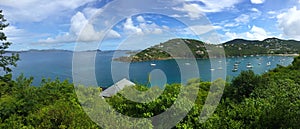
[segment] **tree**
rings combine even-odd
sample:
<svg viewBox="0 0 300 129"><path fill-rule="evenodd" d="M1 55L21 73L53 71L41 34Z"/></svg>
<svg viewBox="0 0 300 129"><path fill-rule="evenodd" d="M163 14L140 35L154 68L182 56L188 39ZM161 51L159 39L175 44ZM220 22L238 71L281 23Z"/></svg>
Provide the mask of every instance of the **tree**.
<svg viewBox="0 0 300 129"><path fill-rule="evenodd" d="M225 97L228 97L239 102L241 102L244 98L248 98L254 89L256 87L260 86L261 81L261 77L260 76L255 74L253 71L249 70L250 71L242 71L239 76L238 76L232 80L231 86L226 87L224 93Z"/></svg>
<svg viewBox="0 0 300 129"><path fill-rule="evenodd" d="M12 43L7 41L6 42L7 38L4 32L3 33L4 28L5 28L10 24L6 23L6 18L5 20L3 13L2 15L2 10L0 10L0 43L0 66L6 74L10 73L12 70L11 71L11 66L17 67L15 66L17 65L16 63L19 59L19 55L14 53L8 54L6 50L6 49L10 48L9 47Z"/></svg>

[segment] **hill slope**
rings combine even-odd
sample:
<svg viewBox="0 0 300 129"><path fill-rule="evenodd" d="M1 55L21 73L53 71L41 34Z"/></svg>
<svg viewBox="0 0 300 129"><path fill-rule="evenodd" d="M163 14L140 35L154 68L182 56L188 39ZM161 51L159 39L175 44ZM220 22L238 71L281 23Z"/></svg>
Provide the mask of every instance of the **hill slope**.
<svg viewBox="0 0 300 129"><path fill-rule="evenodd" d="M114 60L121 61L131 61L135 62L138 61L159 60L175 58L193 58L191 57L200 58L208 58L210 53L210 57L218 57L224 49L226 56L235 56L252 55L279 54L296 54L300 52L300 41L290 40L284 40L276 38L269 38L262 41L254 40L235 39L221 44L208 44L198 40L192 39L172 39L141 51L135 54L128 57L121 57Z"/></svg>

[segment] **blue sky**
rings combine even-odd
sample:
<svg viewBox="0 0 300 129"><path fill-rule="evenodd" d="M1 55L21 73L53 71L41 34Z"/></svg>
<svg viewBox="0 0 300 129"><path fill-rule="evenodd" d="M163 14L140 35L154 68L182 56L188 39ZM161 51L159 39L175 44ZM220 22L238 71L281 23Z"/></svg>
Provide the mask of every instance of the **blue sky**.
<svg viewBox="0 0 300 129"><path fill-rule="evenodd" d="M237 38L256 40L262 40L269 37L276 37L284 39L293 39L300 40L300 0L164 0L93 0L42 0L0 0L0 8L11 25L4 30L9 40L14 43L9 50L47 49L86 50L101 49L101 50L124 49L142 49L167 40L173 38L192 38L202 40L209 43L220 43Z"/></svg>

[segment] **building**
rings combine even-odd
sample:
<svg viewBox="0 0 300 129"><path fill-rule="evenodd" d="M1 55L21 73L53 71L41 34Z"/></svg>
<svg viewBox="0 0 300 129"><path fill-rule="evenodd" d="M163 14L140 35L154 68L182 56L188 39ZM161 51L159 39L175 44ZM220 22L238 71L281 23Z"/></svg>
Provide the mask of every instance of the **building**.
<svg viewBox="0 0 300 129"><path fill-rule="evenodd" d="M136 85L134 83L130 81L125 78L121 80L116 83L100 93L100 96L104 98L111 97L116 94L123 89L128 86L132 86Z"/></svg>

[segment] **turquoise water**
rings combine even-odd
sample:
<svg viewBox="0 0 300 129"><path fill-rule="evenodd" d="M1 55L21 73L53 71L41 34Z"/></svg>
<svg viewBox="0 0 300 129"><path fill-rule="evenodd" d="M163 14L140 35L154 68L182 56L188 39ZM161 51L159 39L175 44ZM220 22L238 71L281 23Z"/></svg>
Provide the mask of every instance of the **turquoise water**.
<svg viewBox="0 0 300 129"><path fill-rule="evenodd" d="M114 79L118 80L126 77L126 73L129 73L130 80L137 83L146 84L149 78L149 73L154 70L160 70L164 75L167 83L180 83L182 77L184 82L189 78L192 78L195 73L199 71L201 79L205 81L211 81L211 73L214 72L218 75L219 74L225 75L231 78L238 75L243 70L247 70L247 64L250 62L253 67L252 69L256 74L261 74L271 69L275 68L277 64L285 66L289 65L293 61L293 57L273 56L258 56L238 58L228 58L225 60L213 59L216 63L216 67L212 69L210 60L206 59L200 59L196 61L198 69L196 72L193 68L188 68L193 66L192 60L185 59L177 60L177 61L182 63L186 70L189 76L181 77L180 68L176 61L174 60L153 61L129 63L119 62L113 62L113 68L111 64L114 51L109 51L107 52L98 52L95 61L95 69L96 79L99 86L107 87L113 84L112 73L112 68L115 74ZM33 76L34 80L33 85L37 85L41 82L42 78L48 78L53 79L58 78L61 80L67 79L72 81L72 65L73 53L66 51L31 51L20 53L21 61L18 62L18 67L13 69L13 74L14 78L23 73L27 77ZM237 61L240 62L237 72L232 72L233 66ZM89 52L82 52L83 57L92 54ZM121 53L119 56L125 55L125 52ZM223 70L227 73L218 73ZM159 79L154 77L153 75L152 80ZM269 61L272 65L266 65ZM82 70L89 69L82 67ZM151 67L151 63L156 65ZM128 65L129 69L124 66ZM85 85L89 85L87 81Z"/></svg>

